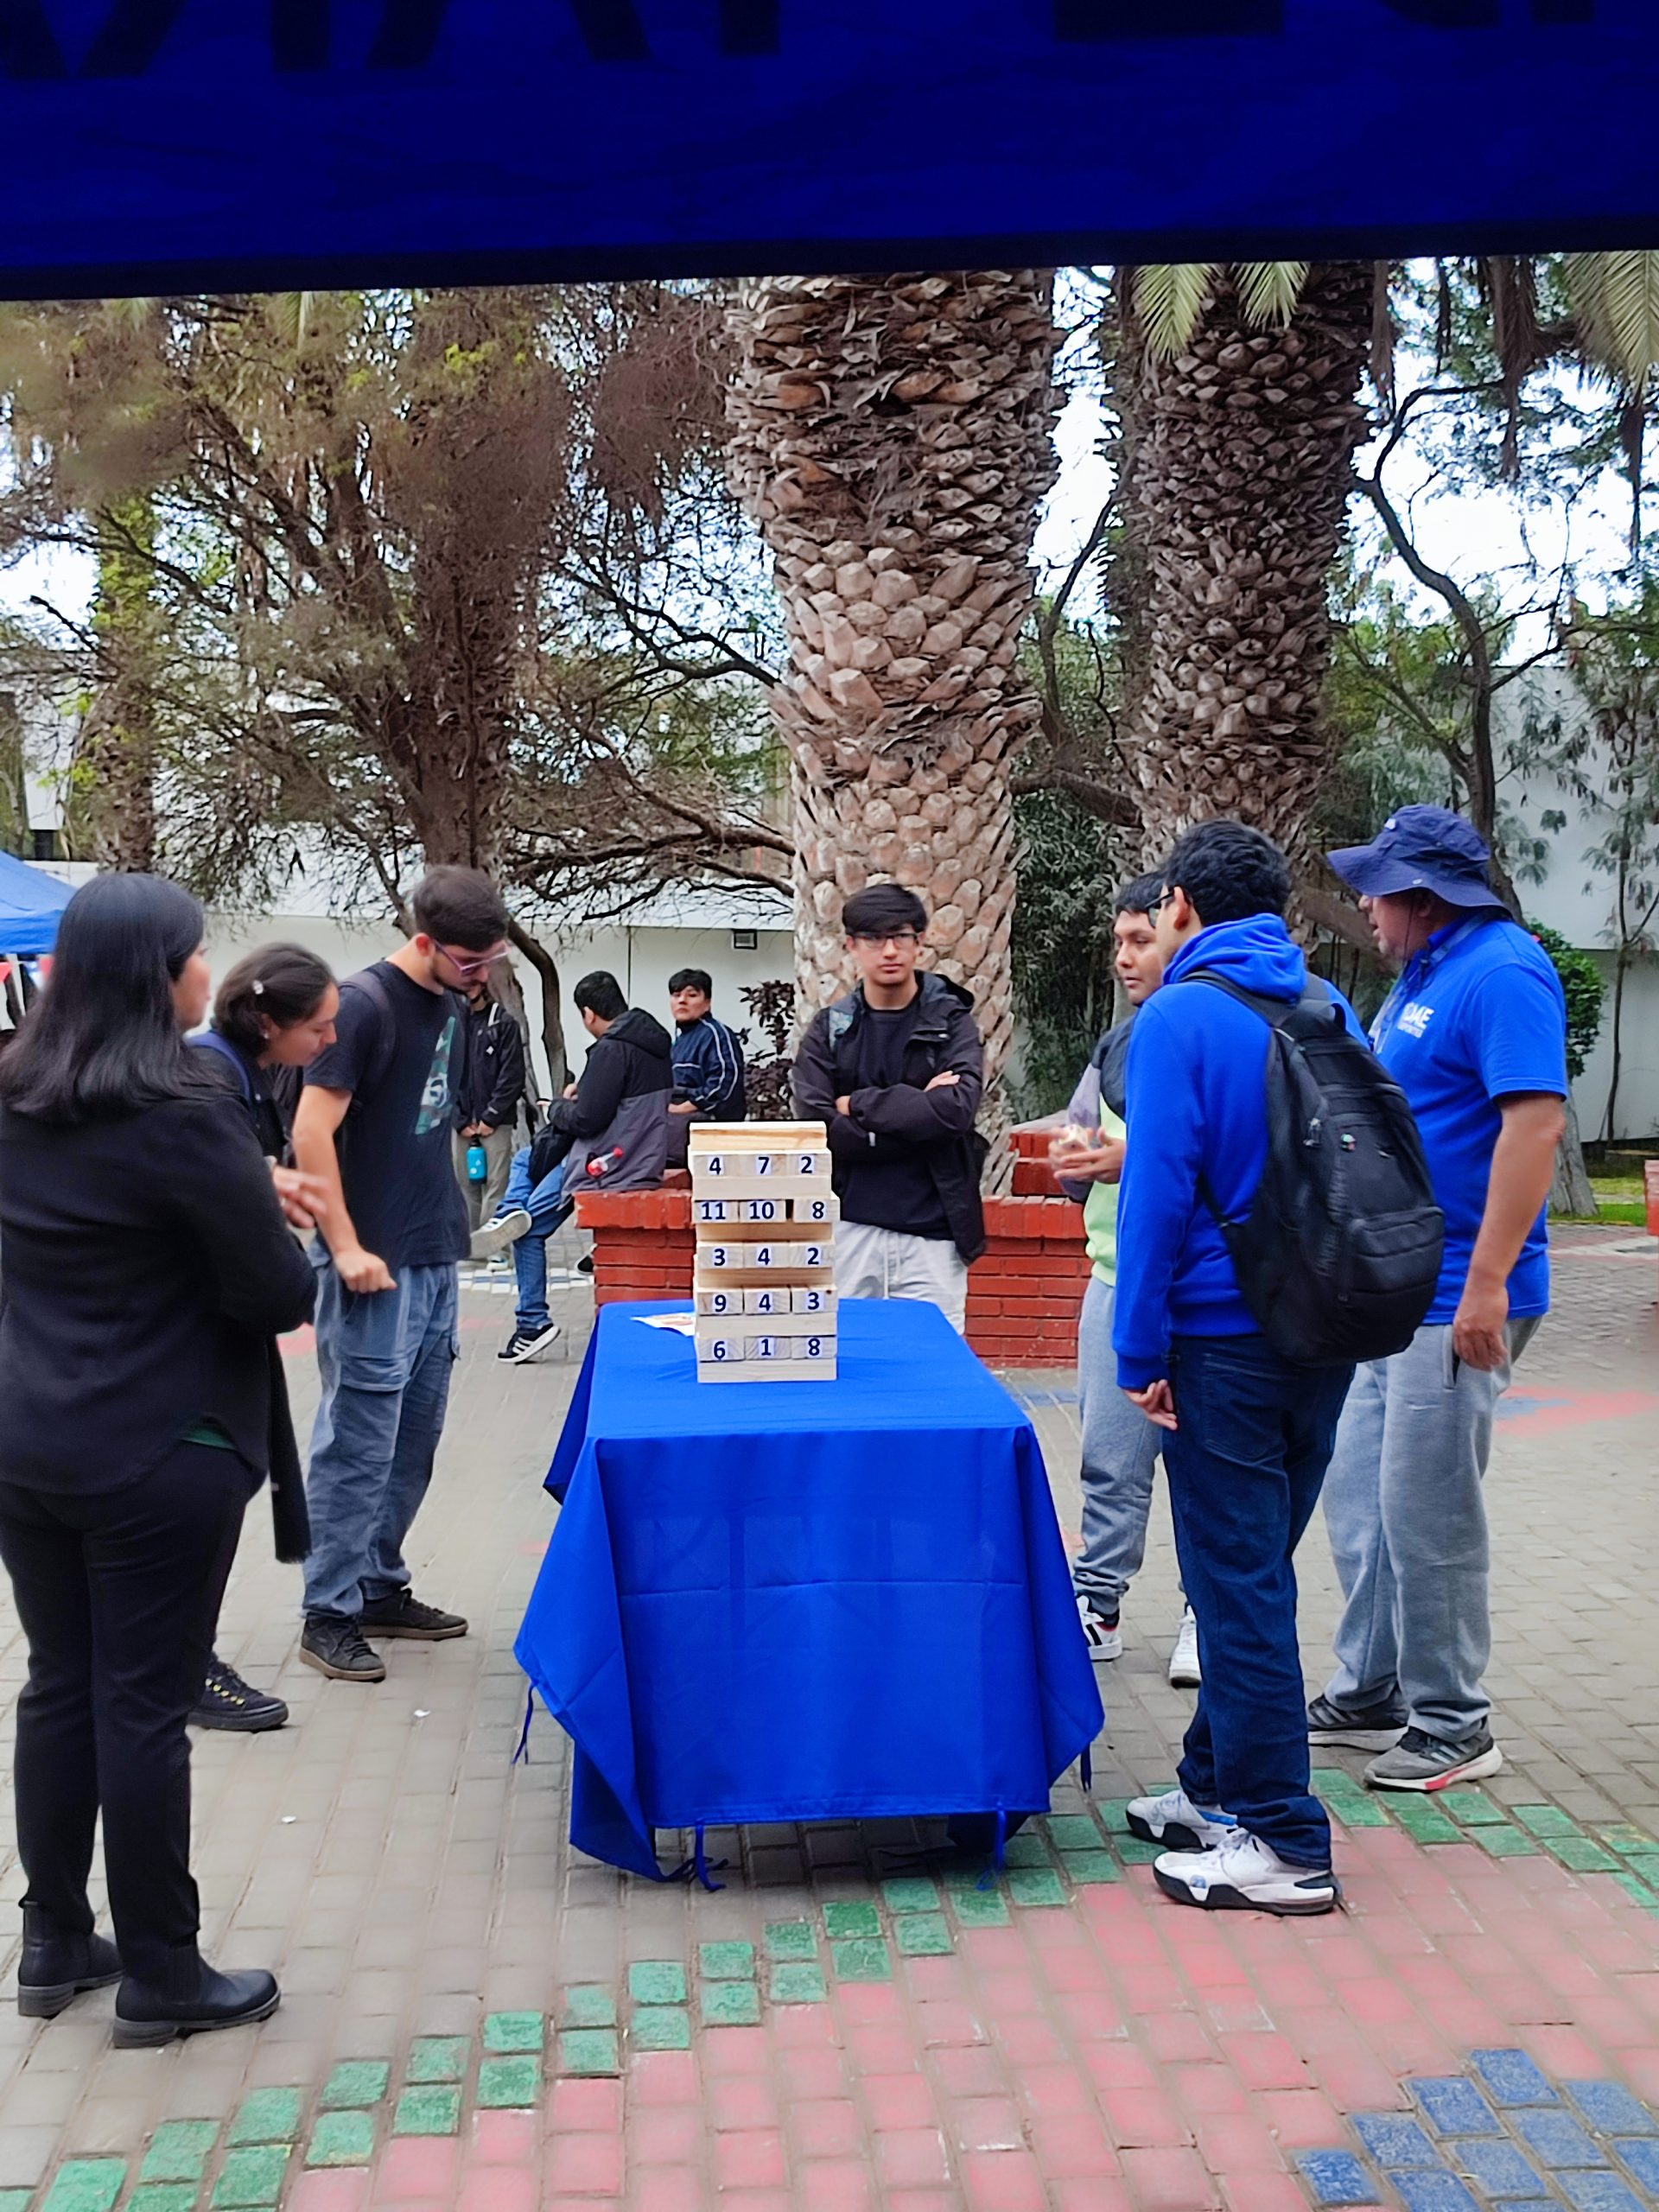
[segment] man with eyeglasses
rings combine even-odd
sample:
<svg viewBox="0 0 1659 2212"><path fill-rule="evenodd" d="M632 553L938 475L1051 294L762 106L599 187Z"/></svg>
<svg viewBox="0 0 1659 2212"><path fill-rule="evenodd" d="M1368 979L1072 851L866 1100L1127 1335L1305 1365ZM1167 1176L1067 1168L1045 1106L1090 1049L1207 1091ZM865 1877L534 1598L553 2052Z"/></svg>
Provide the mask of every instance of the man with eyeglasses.
<svg viewBox="0 0 1659 2212"><path fill-rule="evenodd" d="M401 1547L429 1486L445 1413L457 1334L457 1262L468 1250L468 1211L451 1164L451 1134L470 984L507 957L508 915L494 885L475 870L444 866L429 871L410 898L414 932L398 951L342 983L336 1040L308 1067L293 1132L296 1162L330 1192L325 1231L312 1255L320 1277L315 1322L321 1385L307 1485L314 1544L306 1567L302 1659L334 1680L381 1681L386 1669L368 1638L448 1639L466 1634L467 1622L413 1597Z"/></svg>
<svg viewBox="0 0 1659 2212"><path fill-rule="evenodd" d="M842 1211L836 1262L837 1287L845 1298L915 1298L938 1304L960 1333L965 1327L968 1267L985 1247L979 1182L985 1147L974 1129L983 1084L983 1053L968 990L942 976L917 969L929 915L915 892L890 883L873 886L846 901L842 925L861 980L856 990L817 1014L801 1044L791 1077L798 1111L826 1122Z"/></svg>

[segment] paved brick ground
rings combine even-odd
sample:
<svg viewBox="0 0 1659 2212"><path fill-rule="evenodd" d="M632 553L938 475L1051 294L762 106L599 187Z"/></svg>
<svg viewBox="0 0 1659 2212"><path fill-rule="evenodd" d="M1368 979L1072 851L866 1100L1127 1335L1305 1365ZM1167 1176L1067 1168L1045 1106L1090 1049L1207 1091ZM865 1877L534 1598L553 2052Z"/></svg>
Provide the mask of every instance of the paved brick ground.
<svg viewBox="0 0 1659 2212"><path fill-rule="evenodd" d="M255 1681L279 1681L296 1720L274 1738L201 1740L196 1756L199 1865L213 1954L281 1972L286 2002L265 2027L147 2055L109 2050L106 1996L41 2025L0 2010L0 2212L239 2212L282 2202L306 2212L521 2212L570 2203L824 2212L863 2206L980 2212L1267 2212L1317 2202L1379 2202L1433 2212L1502 2202L1622 2212L1659 2198L1659 1741L1646 1562L1659 1554L1659 1263L1627 1233L1575 1236L1560 1255L1558 1313L1523 1368L1494 1460L1500 1736L1513 1764L1488 1787L1399 1816L1332 1772L1350 1911L1303 1926L1184 1912L1159 1900L1120 1816L1124 1796L1167 1777L1189 1700L1162 1681L1177 1599L1164 1517L1128 1618L1129 1650L1105 1679L1111 1712L1092 1808L1070 1778L995 1885L926 1864L908 1827L762 1830L713 1840L735 1861L718 1895L633 1884L569 1856L561 1834L564 1760L543 1717L529 1767L508 1767L524 1701L511 1641L550 1523L539 1483L579 1351L586 1289L562 1290L570 1356L506 1373L493 1361L511 1301L471 1289L449 1440L415 1553L423 1589L469 1611L474 1636L446 1647L390 1646L391 1679L378 1690L327 1684L295 1663L295 1575L268 1560L257 1507L226 1609L224 1647ZM1022 1377L1049 1452L1064 1525L1077 1525L1072 1377ZM1318 1527L1304 1553L1308 1678L1319 1681L1334 1599ZM9 1711L23 1661L8 1607L0 1688ZM308 1408L310 1365L301 1351L291 1371Z"/></svg>

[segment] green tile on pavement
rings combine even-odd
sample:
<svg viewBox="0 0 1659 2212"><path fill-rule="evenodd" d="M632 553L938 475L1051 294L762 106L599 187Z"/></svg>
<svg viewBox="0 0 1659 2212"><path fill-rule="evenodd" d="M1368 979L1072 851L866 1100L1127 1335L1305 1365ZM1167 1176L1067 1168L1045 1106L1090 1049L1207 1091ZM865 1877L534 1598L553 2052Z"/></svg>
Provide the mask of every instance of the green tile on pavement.
<svg viewBox="0 0 1659 2212"><path fill-rule="evenodd" d="M196 2184L149 2184L138 2187L128 2201L127 2212L194 2212L198 2202ZM0 2190L0 2212L26 2212L30 2192L24 2190Z"/></svg>
<svg viewBox="0 0 1659 2212"><path fill-rule="evenodd" d="M761 2017L760 1991L753 1982L729 1981L703 1984L701 1992L701 2022L706 2027L758 2025Z"/></svg>
<svg viewBox="0 0 1659 2212"><path fill-rule="evenodd" d="M375 2122L372 2112L359 2109L324 2112L317 2119L306 2154L306 2164L313 2167L365 2166L372 2162L375 2145Z"/></svg>
<svg viewBox="0 0 1659 2212"><path fill-rule="evenodd" d="M1570 1836L1552 1836L1547 1840L1550 1852L1559 1861L1573 1871L1581 1872L1617 1871L1620 1864L1615 1856L1590 1838L1580 1834Z"/></svg>
<svg viewBox="0 0 1659 2212"><path fill-rule="evenodd" d="M1593 1833L1611 1848L1623 1854L1659 1853L1659 1840L1629 1822L1598 1824Z"/></svg>
<svg viewBox="0 0 1659 2212"><path fill-rule="evenodd" d="M124 2159L111 2158L72 2158L59 2168L44 2201L43 2212L111 2212L125 2178L126 2168Z"/></svg>
<svg viewBox="0 0 1659 2212"><path fill-rule="evenodd" d="M1032 1831L1026 1831L1008 1838L1004 1847L1004 1864L1009 1867L1044 1867L1052 1865L1050 1853L1040 1834Z"/></svg>
<svg viewBox="0 0 1659 2212"><path fill-rule="evenodd" d="M1388 1813L1344 1769L1313 1769L1311 1778L1313 1789L1325 1804L1328 1811L1349 1829L1389 1826Z"/></svg>
<svg viewBox="0 0 1659 2212"><path fill-rule="evenodd" d="M571 1987L566 1992L561 2024L567 2029L612 2028L617 2024L618 2014L614 1992L602 1985L582 1985Z"/></svg>
<svg viewBox="0 0 1659 2212"><path fill-rule="evenodd" d="M1049 1815L1046 1823L1050 1840L1063 1852L1096 1850L1102 1847L1103 1838L1096 1824L1088 1815Z"/></svg>
<svg viewBox="0 0 1659 2212"><path fill-rule="evenodd" d="M895 1914L919 1912L937 1910L940 1902L938 1886L930 1878L896 1878L881 1883L882 1896L890 1911Z"/></svg>
<svg viewBox="0 0 1659 2212"><path fill-rule="evenodd" d="M1426 1796L1421 1797L1401 1792L1397 1802L1391 1801L1388 1808L1399 1824L1419 1842L1426 1845L1452 1843L1465 1841L1465 1833Z"/></svg>
<svg viewBox="0 0 1659 2212"><path fill-rule="evenodd" d="M140 2171L140 2183L195 2183L200 2179L219 2133L219 2123L212 2120L172 2120L157 2126Z"/></svg>
<svg viewBox="0 0 1659 2212"><path fill-rule="evenodd" d="M27 2212L34 2191L27 2188L0 2189L0 2212ZM183 2193L188 2200L193 2192L188 2190Z"/></svg>
<svg viewBox="0 0 1659 2212"><path fill-rule="evenodd" d="M827 1986L823 1967L816 1962L786 1961L772 1966L769 1984L769 1997L774 2004L814 2003L826 2000Z"/></svg>
<svg viewBox="0 0 1659 2212"><path fill-rule="evenodd" d="M358 2060L343 2062L334 2067L322 2091L321 2106L324 2111L366 2107L377 2104L386 2095L391 2069L387 2062Z"/></svg>
<svg viewBox="0 0 1659 2212"><path fill-rule="evenodd" d="M1010 1869L1007 1878L1007 1888L1012 1902L1023 1907L1063 1906L1067 1902L1065 1891L1058 1875L1049 1864L1040 1867L1015 1867Z"/></svg>
<svg viewBox="0 0 1659 2212"><path fill-rule="evenodd" d="M491 2054L513 2054L541 2051L545 2043L545 2019L539 2012L497 2012L486 2016L484 2030L484 2049Z"/></svg>
<svg viewBox="0 0 1659 2212"><path fill-rule="evenodd" d="M1541 1847L1533 1838L1519 1828L1507 1825L1503 1827L1484 1827L1474 1830L1475 1839L1491 1855L1499 1858L1538 1854Z"/></svg>
<svg viewBox="0 0 1659 2212"><path fill-rule="evenodd" d="M1580 1832L1575 1821L1558 1806L1545 1804L1517 1804L1511 1808L1513 1816L1532 1834L1547 1840L1578 1836Z"/></svg>
<svg viewBox="0 0 1659 2212"><path fill-rule="evenodd" d="M267 2088L254 2090L245 2098L238 2110L227 2139L232 2147L292 2142L298 2131L303 2094L298 2088Z"/></svg>
<svg viewBox="0 0 1659 2212"><path fill-rule="evenodd" d="M775 1961L804 1961L816 1960L817 1954L817 1935L811 1923L804 1920L766 1923L765 1932L767 1956Z"/></svg>
<svg viewBox="0 0 1659 2212"><path fill-rule="evenodd" d="M958 1920L965 1928L1001 1926L1008 1925L1009 1916L1005 1899L1000 1891L994 1887L980 1890L975 1885L958 1890L951 1888L950 1902Z"/></svg>
<svg viewBox="0 0 1659 2212"><path fill-rule="evenodd" d="M1633 1851L1624 1854L1626 1866L1653 1888L1659 1889L1659 1850L1637 1853Z"/></svg>
<svg viewBox="0 0 1659 2212"><path fill-rule="evenodd" d="M538 2054L522 2053L485 2059L480 2064L477 2093L478 2106L486 2109L529 2109L539 2104L542 2092L542 2062Z"/></svg>
<svg viewBox="0 0 1659 2212"><path fill-rule="evenodd" d="M1063 1853L1066 1877L1073 1882L1084 1885L1117 1881L1120 1878L1119 1866L1109 1852L1103 1849Z"/></svg>
<svg viewBox="0 0 1659 2212"><path fill-rule="evenodd" d="M687 1980L684 1967L677 1961L645 1961L631 1964L628 1974L629 1994L636 2004L683 2004L687 1998Z"/></svg>
<svg viewBox="0 0 1659 2212"><path fill-rule="evenodd" d="M417 2039L410 2047L404 2079L412 2086L457 2081L465 2075L468 2056L467 2039L458 2037L431 2037Z"/></svg>
<svg viewBox="0 0 1659 2212"><path fill-rule="evenodd" d="M734 1941L702 1942L699 1947L700 1972L709 1980L743 1980L754 1979L756 1970L755 1948L752 1942Z"/></svg>
<svg viewBox="0 0 1659 2212"><path fill-rule="evenodd" d="M828 1904L823 1910L827 1933L833 1938L873 1938L880 1936L881 1923L874 1904L861 1902L842 1902Z"/></svg>
<svg viewBox="0 0 1659 2212"><path fill-rule="evenodd" d="M1114 1835L1128 1834L1127 1808L1130 1800L1109 1799L1097 1801L1096 1810L1103 1827Z"/></svg>
<svg viewBox="0 0 1659 2212"><path fill-rule="evenodd" d="M1127 1834L1112 1837L1113 1846L1122 1861L1127 1865L1149 1865L1168 1848L1165 1844L1150 1842Z"/></svg>
<svg viewBox="0 0 1659 2212"><path fill-rule="evenodd" d="M1615 1873L1613 1878L1622 1889L1645 1910L1652 1913L1659 1914L1659 1895L1632 1874L1621 1871Z"/></svg>
<svg viewBox="0 0 1659 2212"><path fill-rule="evenodd" d="M690 2013L684 2006L637 2006L632 2013L628 2030L629 2042L633 2048L643 2050L683 2050L690 2049L691 2033Z"/></svg>
<svg viewBox="0 0 1659 2212"><path fill-rule="evenodd" d="M291 2147L285 2143L231 2150L226 2158L212 2196L214 2212L244 2212L245 2208L274 2207L280 2199Z"/></svg>
<svg viewBox="0 0 1659 2212"><path fill-rule="evenodd" d="M613 2029L568 2029L558 2037L558 2063L561 2073L577 2075L612 2075L620 2072L619 2037Z"/></svg>
<svg viewBox="0 0 1659 2212"><path fill-rule="evenodd" d="M391 2132L397 2136L446 2136L456 2133L460 2126L461 2089L451 2086L429 2086L406 2088L397 2101Z"/></svg>
<svg viewBox="0 0 1659 2212"><path fill-rule="evenodd" d="M899 1952L906 1958L948 1955L954 1950L953 1942L942 1910L902 1914L894 1917L893 1932Z"/></svg>
<svg viewBox="0 0 1659 2212"><path fill-rule="evenodd" d="M886 1942L879 1937L853 1937L832 1941L831 1948L836 1974L840 1980L866 1982L891 1980L893 1974L892 1959Z"/></svg>
<svg viewBox="0 0 1659 2212"><path fill-rule="evenodd" d="M1504 1825L1508 1817L1503 1808L1484 1790L1475 1786L1452 1787L1436 1794L1438 1803L1466 1827Z"/></svg>

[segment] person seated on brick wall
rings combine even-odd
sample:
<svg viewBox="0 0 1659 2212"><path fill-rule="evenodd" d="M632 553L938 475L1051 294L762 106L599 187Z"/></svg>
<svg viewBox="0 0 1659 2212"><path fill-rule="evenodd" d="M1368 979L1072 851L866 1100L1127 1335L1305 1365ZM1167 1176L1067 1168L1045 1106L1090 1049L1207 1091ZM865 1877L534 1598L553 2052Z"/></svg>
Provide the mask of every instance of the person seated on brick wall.
<svg viewBox="0 0 1659 2212"><path fill-rule="evenodd" d="M1078 1324L1077 1360L1084 1544L1072 1566L1079 1613L1096 1663L1118 1659L1123 1649L1120 1618L1122 1596L1143 1560L1160 1431L1118 1389L1112 1335L1117 1260L1118 1183L1122 1169L1126 1065L1135 1009L1160 986L1164 964L1150 911L1161 896L1161 876L1141 875L1121 889L1115 901L1115 970L1131 1013L1102 1037L1070 1101L1066 1128L1055 1141L1049 1157L1063 1192L1083 1205L1090 1271ZM1195 1618L1186 1606L1167 1670L1172 1686L1195 1687L1200 1679Z"/></svg>
<svg viewBox="0 0 1659 2212"><path fill-rule="evenodd" d="M959 1332L965 1332L968 1268L986 1245L979 1180L987 1147L974 1128L983 1085L983 1050L966 988L936 974L917 972L928 924L927 909L915 892L889 882L870 887L846 901L842 920L861 980L856 990L817 1014L803 1040L791 1078L797 1108L803 1119L822 1119L827 1126L842 1217L836 1243L836 1281L842 1297L918 1299L938 1304Z"/></svg>
<svg viewBox="0 0 1659 2212"><path fill-rule="evenodd" d="M499 1211L472 1237L472 1255L480 1259L512 1246L518 1288L513 1332L498 1357L512 1364L532 1360L560 1335L547 1305L546 1243L573 1211L579 1189L631 1190L661 1184L667 1162L671 1045L667 1031L645 1010L629 1007L618 982L607 971L595 971L578 981L572 994L584 1025L594 1040L580 1075L550 1106L542 1131L515 1156Z"/></svg>
<svg viewBox="0 0 1659 2212"><path fill-rule="evenodd" d="M687 967L670 976L668 988L676 1028L672 1048L673 1092L669 1109L669 1165L682 1167L687 1164L690 1131L695 1122L743 1121L747 1116L744 1059L735 1033L712 1014L712 979L706 970Z"/></svg>

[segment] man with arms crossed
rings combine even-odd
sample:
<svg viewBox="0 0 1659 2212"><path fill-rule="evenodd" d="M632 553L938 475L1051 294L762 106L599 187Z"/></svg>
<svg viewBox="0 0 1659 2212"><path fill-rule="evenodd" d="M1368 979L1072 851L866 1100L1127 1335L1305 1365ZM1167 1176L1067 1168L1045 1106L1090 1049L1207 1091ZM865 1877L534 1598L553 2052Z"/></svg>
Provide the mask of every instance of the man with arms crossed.
<svg viewBox="0 0 1659 2212"><path fill-rule="evenodd" d="M1496 1405L1549 1302L1546 1209L1567 1096L1565 996L1548 954L1511 917L1488 882L1488 849L1470 824L1442 807L1402 807L1370 845L1330 854L1332 868L1358 893L1382 953L1404 972L1374 1027L1376 1050L1414 1109L1446 1231L1442 1270L1431 1310L1406 1351L1360 1368L1342 1421L1325 1494L1327 1524L1346 1603L1335 1640L1338 1670L1307 1712L1312 1744L1377 1751L1364 1777L1372 1788L1425 1791L1489 1775L1502 1766L1482 1679L1490 1656L1489 1546L1483 1491Z"/></svg>
<svg viewBox="0 0 1659 2212"><path fill-rule="evenodd" d="M336 1041L309 1065L293 1130L296 1165L327 1190L323 1238L313 1250L320 1278L315 1321L321 1389L307 1484L314 1544L306 1567L302 1659L334 1680L380 1681L386 1668L365 1637L454 1638L467 1632L466 1620L414 1599L401 1548L430 1481L457 1344L457 1261L468 1251L468 1211L451 1162L452 1128L469 983L508 956L506 911L489 879L471 869L440 866L423 878L410 899L415 933L393 956L342 983Z"/></svg>

